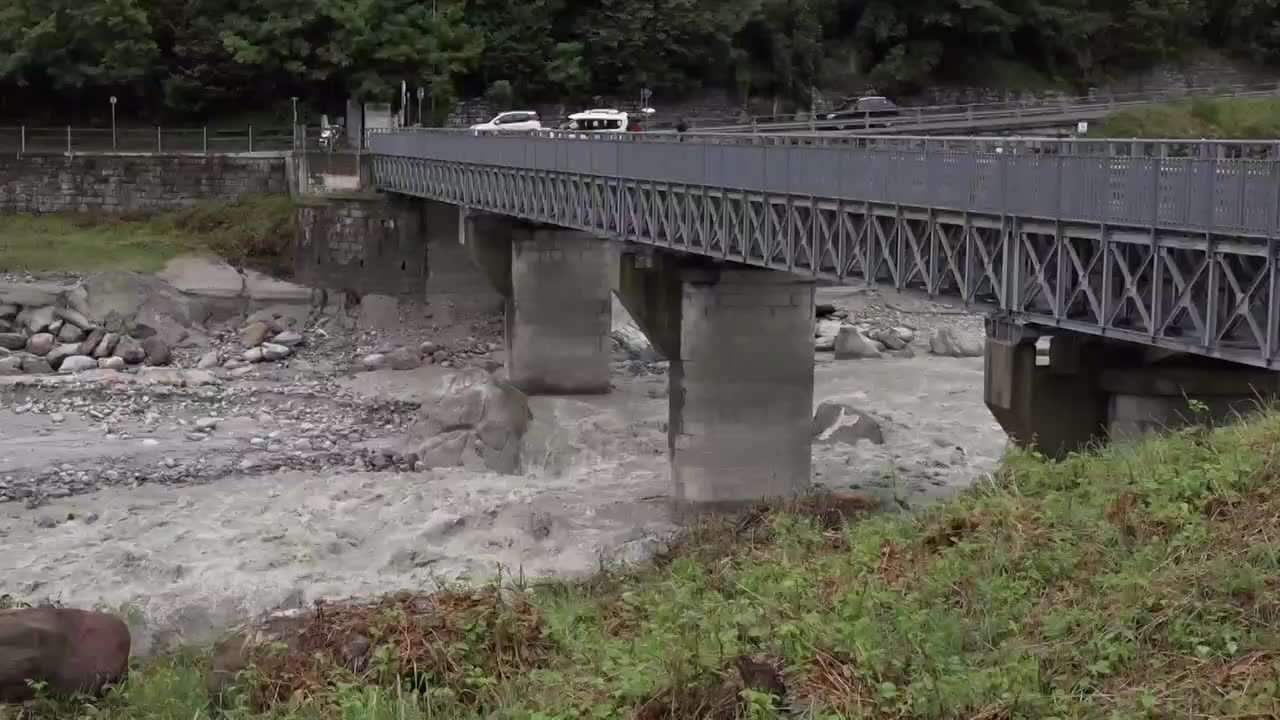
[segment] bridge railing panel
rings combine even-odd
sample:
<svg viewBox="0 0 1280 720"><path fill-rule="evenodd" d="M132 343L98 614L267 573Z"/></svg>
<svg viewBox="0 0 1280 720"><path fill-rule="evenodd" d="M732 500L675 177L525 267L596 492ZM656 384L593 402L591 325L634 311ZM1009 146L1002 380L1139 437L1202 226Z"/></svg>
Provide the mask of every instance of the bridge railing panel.
<svg viewBox="0 0 1280 720"><path fill-rule="evenodd" d="M743 189L764 187L767 173L765 156L766 147L757 145L731 145L712 144L705 146L707 179L710 185L729 188L741 187Z"/></svg>
<svg viewBox="0 0 1280 720"><path fill-rule="evenodd" d="M1276 205L1280 194L1280 163L1272 143L1218 143L1174 141L1064 141L1050 138L1032 139L977 138L973 139L755 136L525 134L498 136L441 132L395 132L375 134L369 144L375 153L455 162L762 193L1034 217L1135 226L1158 226L1191 231L1274 234L1277 229Z"/></svg>

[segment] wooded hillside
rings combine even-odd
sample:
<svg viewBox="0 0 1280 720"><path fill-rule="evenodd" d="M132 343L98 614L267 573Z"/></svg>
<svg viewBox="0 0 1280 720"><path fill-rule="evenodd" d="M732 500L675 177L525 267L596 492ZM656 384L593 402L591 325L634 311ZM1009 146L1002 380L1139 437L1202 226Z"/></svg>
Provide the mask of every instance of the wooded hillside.
<svg viewBox="0 0 1280 720"><path fill-rule="evenodd" d="M136 116L153 118L272 109L282 114L296 94L312 107L329 107L352 93L372 99L393 97L401 80L430 87L439 107L487 92L526 101L637 93L644 86L667 98L703 89L726 89L738 97L779 97L804 101L812 85L870 85L886 92L905 92L936 81L983 82L988 68L1012 63L1034 77L1069 87L1098 81L1110 73L1176 58L1192 48L1217 48L1264 64L1280 58L1280 0L327 0L5 0L0 11L0 113L12 117L44 112L107 108L106 97L117 94Z"/></svg>

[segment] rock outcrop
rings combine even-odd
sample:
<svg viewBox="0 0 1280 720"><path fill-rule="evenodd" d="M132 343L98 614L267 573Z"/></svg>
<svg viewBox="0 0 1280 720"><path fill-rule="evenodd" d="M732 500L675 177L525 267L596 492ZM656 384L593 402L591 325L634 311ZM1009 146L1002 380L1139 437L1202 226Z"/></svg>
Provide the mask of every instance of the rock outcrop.
<svg viewBox="0 0 1280 720"><path fill-rule="evenodd" d="M985 350L982 340L960 337L952 328L944 327L936 330L930 341L930 352L935 355L950 357L981 357Z"/></svg>
<svg viewBox="0 0 1280 720"><path fill-rule="evenodd" d="M524 436L532 419L527 396L498 376L478 371L457 373L446 380L434 399L423 404L420 417L411 430L406 452L415 453L420 467L463 467L512 474L519 470Z"/></svg>
<svg viewBox="0 0 1280 720"><path fill-rule="evenodd" d="M860 440L865 440L878 445L884 443L883 432L879 423L875 418L846 404L825 402L818 407L813 420L813 441L818 444L833 444L840 443L854 445Z"/></svg>

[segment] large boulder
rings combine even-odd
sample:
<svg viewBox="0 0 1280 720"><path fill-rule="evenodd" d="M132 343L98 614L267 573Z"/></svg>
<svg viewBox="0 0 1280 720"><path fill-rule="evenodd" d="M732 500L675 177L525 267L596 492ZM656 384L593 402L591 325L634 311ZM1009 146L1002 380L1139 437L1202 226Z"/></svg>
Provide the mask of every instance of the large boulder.
<svg viewBox="0 0 1280 720"><path fill-rule="evenodd" d="M144 308L135 317L130 327L133 335L138 338L143 339L158 337L169 347L176 347L192 336L183 323L171 315L155 308Z"/></svg>
<svg viewBox="0 0 1280 720"><path fill-rule="evenodd" d="M78 354L80 355L91 356L106 336L107 332L104 328L96 328L90 332L86 338L80 344Z"/></svg>
<svg viewBox="0 0 1280 720"><path fill-rule="evenodd" d="M143 362L146 358L146 353L142 345L136 340L128 336L122 336L113 351L112 356L120 358L127 364L138 364Z"/></svg>
<svg viewBox="0 0 1280 720"><path fill-rule="evenodd" d="M79 343L85 336L85 331L71 322L66 322L59 331L57 336L59 341L65 343Z"/></svg>
<svg viewBox="0 0 1280 720"><path fill-rule="evenodd" d="M123 328L108 328L118 330L133 331L136 325L141 324L156 331L163 330L170 335L175 327L179 329L203 325L210 312L201 301L191 298L158 277L136 273L111 271L95 275L85 282L87 297L87 319L97 324L106 324L109 318L118 318L123 324ZM166 341L175 345L181 338L167 336Z"/></svg>
<svg viewBox="0 0 1280 720"><path fill-rule="evenodd" d="M834 344L835 359L867 359L880 358L881 354L874 344L855 327L851 326L842 326L839 331Z"/></svg>
<svg viewBox="0 0 1280 720"><path fill-rule="evenodd" d="M982 340L975 338L964 338L958 335L953 328L943 327L936 330L930 340L930 352L936 355L948 357L978 357L984 354L985 348Z"/></svg>
<svg viewBox="0 0 1280 720"><path fill-rule="evenodd" d="M49 327L55 320L54 308L49 306L44 307L27 307L18 314L17 319L18 323L25 326L30 333L38 333Z"/></svg>
<svg viewBox="0 0 1280 720"><path fill-rule="evenodd" d="M261 348L263 359L267 361L277 361L282 360L288 357L292 354L292 349L286 346L273 343L264 343Z"/></svg>
<svg viewBox="0 0 1280 720"><path fill-rule="evenodd" d="M45 358L53 368L59 369L64 361L69 358L78 354L79 347L78 343L69 343L59 345L48 353Z"/></svg>
<svg viewBox="0 0 1280 720"><path fill-rule="evenodd" d="M611 336L618 347L629 359L647 361L656 360L658 356L647 336L643 332L615 294L612 299L611 317L612 321Z"/></svg>
<svg viewBox="0 0 1280 720"><path fill-rule="evenodd" d="M64 321L64 325L69 324L83 330L89 330L94 327L93 323L85 316L77 310L70 308L53 308L54 316Z"/></svg>
<svg viewBox="0 0 1280 720"><path fill-rule="evenodd" d="M23 335L19 333L0 333L0 347L9 350L21 350L25 348L27 343L27 338Z"/></svg>
<svg viewBox="0 0 1280 720"><path fill-rule="evenodd" d="M31 355L27 355L22 357L22 369L25 374L48 374L53 372L53 369L49 362L43 358Z"/></svg>
<svg viewBox="0 0 1280 720"><path fill-rule="evenodd" d="M29 283L0 281L0 305L9 306L35 306L39 307L55 305L64 292L63 288L56 285L44 283Z"/></svg>
<svg viewBox="0 0 1280 720"><path fill-rule="evenodd" d="M21 608L0 611L0 700L14 702L29 699L36 693L31 683L42 684L46 691L57 697L98 693L107 684L122 678L127 671L131 641L127 625L120 619L109 614L64 608Z"/></svg>
<svg viewBox="0 0 1280 720"><path fill-rule="evenodd" d="M164 365L169 363L171 356L171 352L169 346L161 335L157 335L146 338L142 342L142 346L145 352L147 365Z"/></svg>
<svg viewBox="0 0 1280 720"><path fill-rule="evenodd" d="M882 328L877 330L870 335L871 339L880 343L890 350L897 351L904 349L908 343L899 334L896 329L890 328Z"/></svg>
<svg viewBox="0 0 1280 720"><path fill-rule="evenodd" d="M71 373L80 372L93 369L99 367L99 362L90 357L79 355L73 355L63 359L59 367L59 371L65 373Z"/></svg>
<svg viewBox="0 0 1280 720"><path fill-rule="evenodd" d="M54 335L44 332L33 335L28 341L27 350L33 354L39 356L44 356L50 353L56 347L56 339Z"/></svg>
<svg viewBox="0 0 1280 720"><path fill-rule="evenodd" d="M248 349L257 347L261 345L269 338L272 333L269 323L265 321L256 321L248 324L240 331L240 342L242 346Z"/></svg>
<svg viewBox="0 0 1280 720"><path fill-rule="evenodd" d="M101 341L93 351L93 357L98 358L111 357L120 339L120 335L113 332L108 332L103 336Z"/></svg>
<svg viewBox="0 0 1280 720"><path fill-rule="evenodd" d="M532 419L527 396L504 379L484 372L472 371L448 377L433 399L423 404L419 418L411 430L406 452L415 453L423 467L463 467L512 474L519 470L524 436Z"/></svg>
<svg viewBox="0 0 1280 720"><path fill-rule="evenodd" d="M285 330L272 338L272 342L278 345L282 345L288 347L295 347L303 343L304 339L303 335L299 332L295 330Z"/></svg>
<svg viewBox="0 0 1280 720"><path fill-rule="evenodd" d="M860 440L867 440L876 445L884 443L883 433L878 421L866 414L848 405L838 403L824 402L818 408L813 419L812 431L815 444L831 444L840 443L854 445Z"/></svg>
<svg viewBox="0 0 1280 720"><path fill-rule="evenodd" d="M843 323L837 319L820 319L815 324L815 350L820 351L834 351L836 339L842 327L844 327Z"/></svg>

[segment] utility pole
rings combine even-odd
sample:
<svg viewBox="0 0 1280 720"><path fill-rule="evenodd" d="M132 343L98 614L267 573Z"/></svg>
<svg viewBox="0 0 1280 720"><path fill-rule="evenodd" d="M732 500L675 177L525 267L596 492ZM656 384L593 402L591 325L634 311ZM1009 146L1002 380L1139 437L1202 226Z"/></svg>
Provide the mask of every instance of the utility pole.
<svg viewBox="0 0 1280 720"><path fill-rule="evenodd" d="M431 80L431 86L430 109L433 122L436 115L436 94L434 90L434 86L438 79L437 67L433 60L433 76ZM437 17L438 19L438 0L432 0L432 8L433 30L438 30Z"/></svg>
<svg viewBox="0 0 1280 720"><path fill-rule="evenodd" d="M117 134L116 107L118 100L116 96L112 95L109 99L111 107L112 137L112 151L118 151Z"/></svg>

